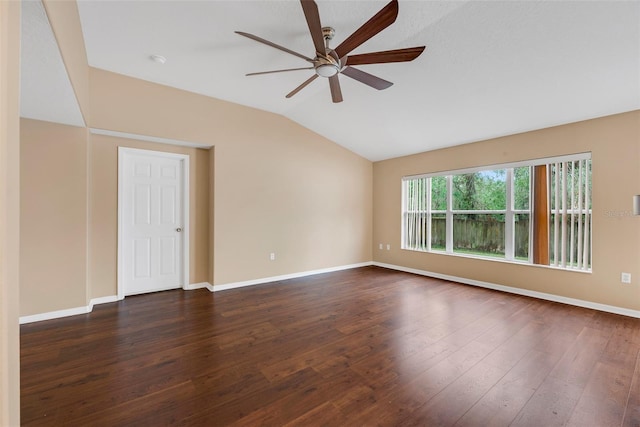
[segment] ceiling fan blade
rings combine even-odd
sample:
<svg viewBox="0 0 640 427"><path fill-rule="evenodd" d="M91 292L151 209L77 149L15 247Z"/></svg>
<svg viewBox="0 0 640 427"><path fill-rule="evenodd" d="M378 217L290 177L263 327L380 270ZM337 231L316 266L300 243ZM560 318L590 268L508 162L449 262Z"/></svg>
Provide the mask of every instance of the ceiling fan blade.
<svg viewBox="0 0 640 427"><path fill-rule="evenodd" d="M267 45L288 53L301 58L309 62L313 63L313 59L307 57L301 54L279 45L262 38L245 32L235 31L235 33Z"/></svg>
<svg viewBox="0 0 640 427"><path fill-rule="evenodd" d="M352 34L337 47L334 49L337 56L341 58L346 55L369 39L371 38L390 25L396 20L398 13L398 0L393 0L382 9L368 21Z"/></svg>
<svg viewBox="0 0 640 427"><path fill-rule="evenodd" d="M383 90L388 88L393 85L393 83L380 78L355 68L351 67L346 67L340 72L343 74L378 90Z"/></svg>
<svg viewBox="0 0 640 427"><path fill-rule="evenodd" d="M326 56L326 51L320 18L317 5L314 0L301 0L301 4L317 54L321 56Z"/></svg>
<svg viewBox="0 0 640 427"><path fill-rule="evenodd" d="M416 47L385 51L375 52L355 55L347 57L346 65L358 65L384 63L399 62L408 62L413 60L419 56L425 49L425 45L420 47Z"/></svg>
<svg viewBox="0 0 640 427"><path fill-rule="evenodd" d="M308 79L288 94L287 93L286 98L290 98L296 94L305 87L318 77L318 76L319 75L315 74Z"/></svg>
<svg viewBox="0 0 640 427"><path fill-rule="evenodd" d="M247 76L251 76L268 74L285 72L303 70L312 70L315 68L313 67L305 67L301 68L296 68L277 70L268 71L249 73L245 75Z"/></svg>
<svg viewBox="0 0 640 427"><path fill-rule="evenodd" d="M335 75L328 78L329 82L332 98L333 103L338 103L343 101L340 85L339 81L338 74Z"/></svg>

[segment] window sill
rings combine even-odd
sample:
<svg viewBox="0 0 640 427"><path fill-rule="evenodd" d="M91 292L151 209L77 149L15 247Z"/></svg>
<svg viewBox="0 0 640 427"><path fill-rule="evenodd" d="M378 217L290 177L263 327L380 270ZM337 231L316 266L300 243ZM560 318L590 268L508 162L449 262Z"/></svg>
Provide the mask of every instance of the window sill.
<svg viewBox="0 0 640 427"><path fill-rule="evenodd" d="M487 256L470 255L462 253L449 253L442 251L433 250L429 251L402 248L402 250L406 251L440 255L484 261L488 261L511 264L540 268L550 269L558 271L563 271L587 274L592 274L592 269L588 270L581 270L569 268L565 268L548 265L534 264L527 261L513 260L508 260L503 258L499 258Z"/></svg>

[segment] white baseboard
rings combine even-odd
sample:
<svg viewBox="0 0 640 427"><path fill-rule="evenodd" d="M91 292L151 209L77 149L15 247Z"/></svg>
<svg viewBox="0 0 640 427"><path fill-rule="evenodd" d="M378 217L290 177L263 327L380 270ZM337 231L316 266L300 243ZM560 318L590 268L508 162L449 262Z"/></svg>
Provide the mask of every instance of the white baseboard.
<svg viewBox="0 0 640 427"><path fill-rule="evenodd" d="M640 311L561 296L486 282L460 277L395 265L377 262L360 263L284 275L212 286L209 282L194 283L182 288L186 290L192 290L204 288L214 292L267 283L344 270L374 265L380 267L411 273L494 290L577 306L636 318L640 318ZM117 295L91 299L89 305L85 306L19 317L19 323L24 324L64 317L88 313L92 311L94 305L119 301Z"/></svg>
<svg viewBox="0 0 640 427"><path fill-rule="evenodd" d="M55 311L25 316L21 316L19 319L19 324L24 324L42 321L88 313L92 312L94 306L96 305L114 302L118 301L118 295L113 295L111 296L105 296L91 299L88 305L79 307ZM206 288L213 292L213 286L206 282L191 284L182 288L185 290L191 290L195 289Z"/></svg>
<svg viewBox="0 0 640 427"><path fill-rule="evenodd" d="M89 313L91 310L90 306L82 306L79 307L49 312L25 316L21 316L18 323L23 324L37 322L41 321L70 316Z"/></svg>
<svg viewBox="0 0 640 427"><path fill-rule="evenodd" d="M640 318L640 311L577 299L551 294L507 286L465 278L437 273L384 263L377 262L373 262L372 265L395 270L441 279L484 288L546 300L606 312L637 318Z"/></svg>
<svg viewBox="0 0 640 427"><path fill-rule="evenodd" d="M90 304L91 310L95 304L96 305L107 303L115 302L119 301L117 295L113 295L111 296L107 296L96 298L94 298L90 300Z"/></svg>
<svg viewBox="0 0 640 427"><path fill-rule="evenodd" d="M291 279L304 277L319 274L332 272L368 266L374 265L373 262L365 262L361 263L340 266L301 272L278 276L275 276L257 279L239 282L235 282L217 285L213 285L213 292L221 291L243 287Z"/></svg>
<svg viewBox="0 0 640 427"><path fill-rule="evenodd" d="M237 288L302 277L318 274L332 272L373 265L372 261L363 263L353 264L308 271L278 276L269 277L241 282L230 283L219 285L212 285L207 282L194 283L183 287L184 290L192 290L205 288L212 292L220 291ZM94 305L119 301L117 295L113 295L91 299L89 305L80 307L37 314L20 317L19 323L23 324L88 313L92 311Z"/></svg>
<svg viewBox="0 0 640 427"><path fill-rule="evenodd" d="M206 282L199 282L201 283L190 284L186 286L183 287L184 290L194 290L198 289L205 288L212 292L215 291L213 287L210 283Z"/></svg>

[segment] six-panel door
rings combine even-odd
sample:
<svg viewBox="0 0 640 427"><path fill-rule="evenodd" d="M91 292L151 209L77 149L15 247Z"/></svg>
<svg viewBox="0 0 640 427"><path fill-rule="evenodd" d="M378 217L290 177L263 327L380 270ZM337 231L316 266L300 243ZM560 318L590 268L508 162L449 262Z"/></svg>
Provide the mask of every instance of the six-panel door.
<svg viewBox="0 0 640 427"><path fill-rule="evenodd" d="M148 154L127 153L123 163L124 171L122 219L122 250L124 294L128 295L182 287L183 269L183 205L183 159Z"/></svg>

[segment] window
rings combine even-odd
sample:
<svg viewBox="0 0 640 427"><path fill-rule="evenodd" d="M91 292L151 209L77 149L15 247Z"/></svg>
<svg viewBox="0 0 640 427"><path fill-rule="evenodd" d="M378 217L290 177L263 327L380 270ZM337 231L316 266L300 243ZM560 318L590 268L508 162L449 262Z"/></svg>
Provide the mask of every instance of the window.
<svg viewBox="0 0 640 427"><path fill-rule="evenodd" d="M485 168L408 177L403 178L402 248L410 250L436 252L548 265L561 268L591 271L591 165L590 154L577 155Z"/></svg>

